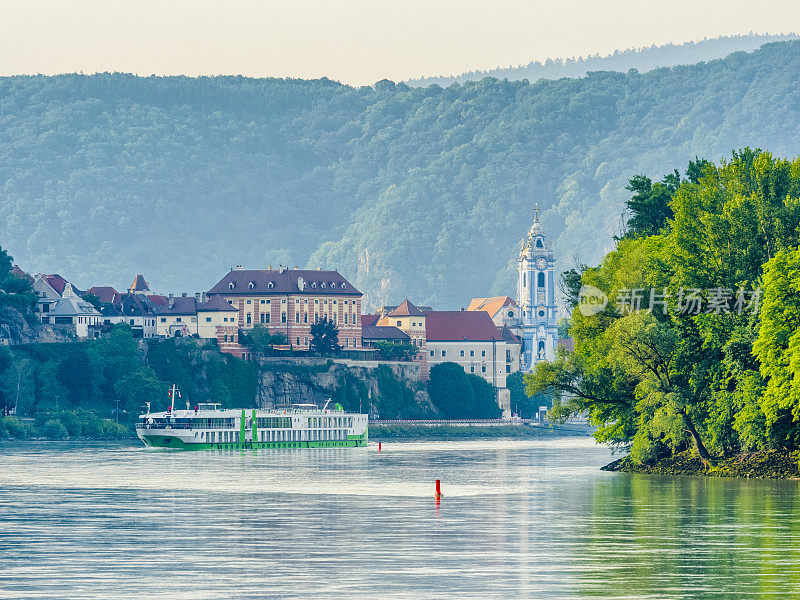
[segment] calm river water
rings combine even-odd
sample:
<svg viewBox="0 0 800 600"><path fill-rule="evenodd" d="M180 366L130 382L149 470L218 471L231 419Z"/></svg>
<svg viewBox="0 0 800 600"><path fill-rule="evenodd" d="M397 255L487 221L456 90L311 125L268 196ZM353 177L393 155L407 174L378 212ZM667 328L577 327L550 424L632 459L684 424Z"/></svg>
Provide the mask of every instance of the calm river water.
<svg viewBox="0 0 800 600"><path fill-rule="evenodd" d="M660 477L606 473L597 468L611 459L609 451L584 438L558 440L392 443L360 449L177 453L146 451L138 446L37 443L0 445L0 598L116 599L121 598L251 599L260 598L687 598L800 598L800 482ZM438 508L432 495L436 478L441 479L444 496Z"/></svg>

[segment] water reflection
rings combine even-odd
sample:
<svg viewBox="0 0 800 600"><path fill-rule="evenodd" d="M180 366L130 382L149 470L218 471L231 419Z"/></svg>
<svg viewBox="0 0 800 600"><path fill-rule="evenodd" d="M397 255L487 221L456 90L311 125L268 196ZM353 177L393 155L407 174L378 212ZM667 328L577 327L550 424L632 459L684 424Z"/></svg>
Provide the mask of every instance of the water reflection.
<svg viewBox="0 0 800 600"><path fill-rule="evenodd" d="M477 598L669 598L798 597L798 483L737 480L674 479L604 473L596 469L610 459L609 452L583 439L568 440L385 444L380 455L375 448L177 453L144 451L137 447L57 444L0 445L4 465L0 473L0 598L282 598L286 597ZM441 478L444 496L437 508L433 482Z"/></svg>

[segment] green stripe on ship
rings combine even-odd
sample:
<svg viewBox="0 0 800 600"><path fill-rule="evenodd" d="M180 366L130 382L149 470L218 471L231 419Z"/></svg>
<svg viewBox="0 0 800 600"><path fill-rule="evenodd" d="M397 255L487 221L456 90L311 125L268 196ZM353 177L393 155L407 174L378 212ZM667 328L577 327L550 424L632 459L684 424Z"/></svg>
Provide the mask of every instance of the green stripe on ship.
<svg viewBox="0 0 800 600"><path fill-rule="evenodd" d="M155 435L142 437L146 447L157 448L166 448L178 450L217 450L272 449L295 448L324 448L347 447L362 447L367 445L367 434L360 436L348 436L348 440L313 441L277 442L245 442L211 443L200 442L196 443L184 443L180 438Z"/></svg>

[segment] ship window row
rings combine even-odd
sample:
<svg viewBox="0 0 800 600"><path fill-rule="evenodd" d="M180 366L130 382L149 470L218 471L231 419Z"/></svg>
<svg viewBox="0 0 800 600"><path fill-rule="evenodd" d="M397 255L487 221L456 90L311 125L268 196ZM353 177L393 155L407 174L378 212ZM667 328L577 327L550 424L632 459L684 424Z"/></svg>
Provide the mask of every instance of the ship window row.
<svg viewBox="0 0 800 600"><path fill-rule="evenodd" d="M308 428L340 428L345 427L349 428L353 426L353 417L308 417Z"/></svg>
<svg viewBox="0 0 800 600"><path fill-rule="evenodd" d="M256 422L257 428L291 428L291 417L257 417Z"/></svg>
<svg viewBox="0 0 800 600"><path fill-rule="evenodd" d="M285 442L308 441L326 441L347 440L347 431L342 429L335 429L331 430L263 430L257 432L257 442ZM197 440L208 443L238 443L240 439L240 431L230 430L232 431L207 431L197 432L193 435Z"/></svg>

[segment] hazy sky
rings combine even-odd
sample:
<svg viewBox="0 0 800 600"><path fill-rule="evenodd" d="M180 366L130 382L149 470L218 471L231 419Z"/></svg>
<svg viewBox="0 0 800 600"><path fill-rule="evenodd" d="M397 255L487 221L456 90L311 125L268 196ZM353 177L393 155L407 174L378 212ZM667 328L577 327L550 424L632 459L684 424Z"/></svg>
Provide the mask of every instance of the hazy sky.
<svg viewBox="0 0 800 600"><path fill-rule="evenodd" d="M611 52L615 49L754 31L774 33L800 31L800 0L497 0L490 1L395 0L225 0L0 0L0 74L118 71L146 74L240 74L258 76L328 77L352 84L372 83L385 77L396 81L420 75L456 74L471 69L523 64L537 59Z"/></svg>

